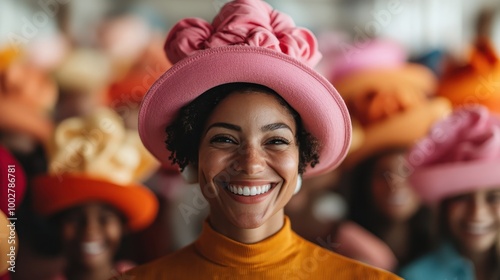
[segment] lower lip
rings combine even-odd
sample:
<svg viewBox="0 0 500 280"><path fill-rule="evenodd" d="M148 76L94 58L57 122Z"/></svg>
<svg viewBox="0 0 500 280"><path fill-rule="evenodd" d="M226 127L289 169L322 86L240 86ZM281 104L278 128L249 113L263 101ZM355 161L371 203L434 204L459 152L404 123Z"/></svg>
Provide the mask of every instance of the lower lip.
<svg viewBox="0 0 500 280"><path fill-rule="evenodd" d="M269 191L263 194L256 195L252 196L249 196L237 195L231 192L227 189L225 189L225 190L232 199L240 203L245 204L254 204L259 203L266 199L266 197L274 190L273 186Z"/></svg>

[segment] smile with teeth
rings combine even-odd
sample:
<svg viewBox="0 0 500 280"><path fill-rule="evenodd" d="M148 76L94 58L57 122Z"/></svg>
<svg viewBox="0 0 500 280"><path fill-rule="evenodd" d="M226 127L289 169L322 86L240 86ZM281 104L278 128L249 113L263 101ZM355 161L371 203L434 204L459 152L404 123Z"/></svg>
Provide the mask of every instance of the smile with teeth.
<svg viewBox="0 0 500 280"><path fill-rule="evenodd" d="M248 186L232 185L228 185L226 188L232 193L237 195L248 196L254 196L263 194L268 192L271 188L271 184L264 184L266 185L256 186Z"/></svg>
<svg viewBox="0 0 500 280"><path fill-rule="evenodd" d="M400 192L390 195L388 199L388 203L394 205L405 205L406 203L410 198L409 194L407 192L401 191Z"/></svg>
<svg viewBox="0 0 500 280"><path fill-rule="evenodd" d="M488 233L490 231L491 227L490 225L478 224L467 224L464 228L467 233L475 235L480 235Z"/></svg>
<svg viewBox="0 0 500 280"><path fill-rule="evenodd" d="M92 255L96 255L101 253L105 250L104 246L102 242L94 241L92 242L86 242L82 243L82 251L87 254Z"/></svg>

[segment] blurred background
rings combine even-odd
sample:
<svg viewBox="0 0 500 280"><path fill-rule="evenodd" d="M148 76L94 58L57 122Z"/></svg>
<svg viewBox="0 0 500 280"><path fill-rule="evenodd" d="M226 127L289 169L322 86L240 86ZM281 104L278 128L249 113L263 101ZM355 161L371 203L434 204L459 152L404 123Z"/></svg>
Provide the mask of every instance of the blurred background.
<svg viewBox="0 0 500 280"><path fill-rule="evenodd" d="M395 0L313 0L309 1L289 0L267 1L277 9L285 12L292 16L298 25L305 26L316 32L326 30L335 30L347 33L351 36L388 36L402 42L414 54L424 52L431 48L444 48L456 53L463 49L473 34L478 14L481 9L498 9L498 1L490 0L473 1ZM94 44L98 25L105 18L118 13L129 12L143 16L152 24L165 31L178 20L185 17L199 17L210 20L226 1L222 0L206 1L201 0L137 1L126 0L122 1L104 1L92 0L83 2L66 0L17 1L1 0L1 10L0 41L4 46L14 34L24 36L26 44L40 38L62 31L80 44Z"/></svg>
<svg viewBox="0 0 500 280"><path fill-rule="evenodd" d="M296 231L310 241L353 258L393 271L431 249L436 229L431 214L407 187L395 187L393 179L380 176L369 182L356 182L359 178L401 169L389 160L375 161L376 157L390 150L387 156L399 164L408 147L425 134L429 126L449 109L449 104L431 101L447 69L468 64L470 52L479 37L489 37L491 46L481 63L492 62L491 53L500 51L500 1L493 0L268 0L274 8L291 16L297 25L307 27L316 34L324 59L316 68L328 78L345 98L355 123L352 153L347 158L345 166L325 176L305 180L301 192L292 199L286 210ZM219 0L0 0L0 144L19 161L26 174L27 185L24 197L19 196L19 223L16 229L21 243L18 254L18 272L10 274L11 279L62 279L68 259L61 255L56 229L32 207L30 179L50 171L51 143L56 127L67 118L90 116L96 108L107 107L120 116L125 128L137 134L137 111L142 98L155 79L171 66L163 51L163 43L170 28L183 17L198 17L210 21L227 1ZM208 211L197 185L186 182L175 168L149 164L148 176L141 178L141 183L154 192L159 202L158 214L151 226L125 237L115 259L126 259L137 265L152 260L188 244L196 238ZM365 94L370 96L389 95L400 106L392 112L385 112L383 120L397 119L401 122L385 128L383 123L375 129L374 120L361 114L368 112L358 97ZM379 198L393 197L392 201L373 202L377 195L361 187L374 182L381 183ZM497 73L487 86L500 92ZM398 119L402 111L413 111L412 115ZM358 71L368 68L377 72L363 72L363 76L356 76ZM369 90L353 87L367 82ZM394 206L395 201L410 207L405 209ZM384 107L386 103L380 102L369 108Z"/></svg>

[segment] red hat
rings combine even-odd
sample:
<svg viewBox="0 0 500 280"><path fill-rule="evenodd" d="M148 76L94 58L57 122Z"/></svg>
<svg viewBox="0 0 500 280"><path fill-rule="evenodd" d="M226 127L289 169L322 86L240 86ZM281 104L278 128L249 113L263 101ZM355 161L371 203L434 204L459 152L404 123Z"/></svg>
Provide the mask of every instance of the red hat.
<svg viewBox="0 0 500 280"><path fill-rule="evenodd" d="M188 104L207 90L219 85L234 82L244 82L260 84L271 88L283 97L300 115L305 128L320 141L320 163L314 167L306 169L305 176L328 172L338 166L345 156L349 148L351 136L351 127L349 115L343 100L333 86L322 76L312 68L321 58L314 35L308 30L296 26L290 17L273 9L265 1L247 0L236 0L226 4L211 23L198 19L185 19L176 24L169 33L165 45L167 56L174 65L160 77L150 89L143 100L139 116L139 133L145 146L159 160L166 165L171 164L168 160L170 153L165 147L165 129L175 118L180 108Z"/></svg>

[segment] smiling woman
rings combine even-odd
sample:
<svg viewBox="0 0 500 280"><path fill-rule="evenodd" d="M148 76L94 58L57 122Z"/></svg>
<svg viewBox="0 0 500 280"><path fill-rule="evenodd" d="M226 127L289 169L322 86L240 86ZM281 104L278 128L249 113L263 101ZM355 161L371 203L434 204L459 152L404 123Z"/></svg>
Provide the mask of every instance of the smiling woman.
<svg viewBox="0 0 500 280"><path fill-rule="evenodd" d="M32 181L33 206L38 214L52 222L59 242L56 247L60 249L65 261L64 274L60 275L61 279L89 279L96 280L107 279L123 269L130 268L129 263L115 260L122 244L122 239L129 233L145 229L155 220L158 209L158 200L151 190L140 183L157 165L141 144L137 133L126 129L120 116L110 109L101 108L89 116L69 118L58 124L52 137L48 157L49 173L37 175Z"/></svg>
<svg viewBox="0 0 500 280"><path fill-rule="evenodd" d="M295 26L289 17L274 10L263 1L237 0L226 4L211 24L199 19L185 19L172 28L165 43L167 55L175 65L156 81L144 98L139 115L139 132L144 145L164 164L177 164L181 170L187 168L196 170L200 187L210 206L210 212L200 236L193 244L153 262L128 271L125 275L139 279L325 279L334 277L338 279L399 279L392 274L343 257L306 241L292 231L289 219L284 215L284 207L300 187L301 176L311 176L331 171L339 165L348 151L351 135L350 119L343 100L328 81L311 68L320 58L313 33Z"/></svg>
<svg viewBox="0 0 500 280"><path fill-rule="evenodd" d="M442 246L404 267L400 274L406 279L475 279L479 280L500 279L500 177L498 172L500 168L500 117L481 105L469 105L457 108L452 115L436 123L428 135L416 143L407 156L414 171L409 178L416 191L425 202L438 207L443 240Z"/></svg>
<svg viewBox="0 0 500 280"><path fill-rule="evenodd" d="M241 93L237 92L223 99L208 119L199 146L199 161L200 185L205 186L203 190L211 206L212 217L211 222L212 226L232 239L247 243L254 243L261 240L280 229L283 224L283 207L293 194L297 183L299 160L299 146L296 139L296 124L291 114L273 96L257 92ZM239 229L255 229L243 235L239 234ZM253 104L263 104L258 107Z"/></svg>

